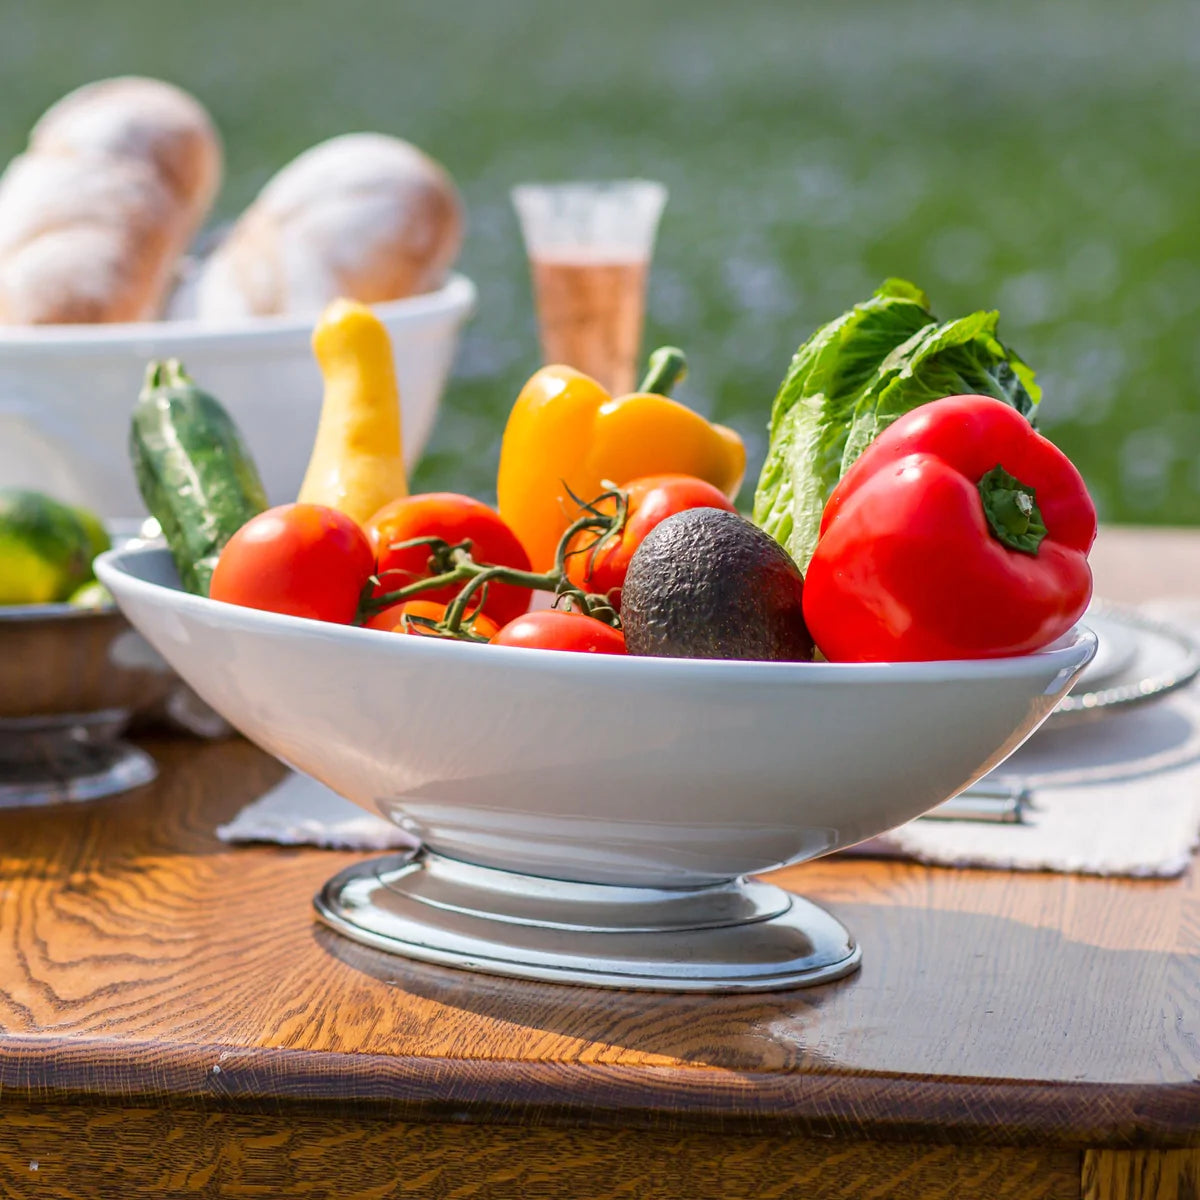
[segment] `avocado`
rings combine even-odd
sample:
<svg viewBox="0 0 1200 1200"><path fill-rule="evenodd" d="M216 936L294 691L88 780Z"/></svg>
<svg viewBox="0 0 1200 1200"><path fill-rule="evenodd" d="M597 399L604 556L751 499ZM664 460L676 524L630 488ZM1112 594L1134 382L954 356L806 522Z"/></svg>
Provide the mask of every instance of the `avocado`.
<svg viewBox="0 0 1200 1200"><path fill-rule="evenodd" d="M815 649L802 615L803 577L792 559L773 538L739 515L713 508L699 508L682 511L664 520L648 534L631 559L622 591L621 618L628 654L651 656L807 662Z"/></svg>

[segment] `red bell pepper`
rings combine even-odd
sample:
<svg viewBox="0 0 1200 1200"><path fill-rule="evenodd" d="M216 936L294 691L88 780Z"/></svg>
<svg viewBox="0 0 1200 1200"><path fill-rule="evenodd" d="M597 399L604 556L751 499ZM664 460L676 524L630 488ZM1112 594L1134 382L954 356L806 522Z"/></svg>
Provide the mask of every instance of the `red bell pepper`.
<svg viewBox="0 0 1200 1200"><path fill-rule="evenodd" d="M1087 556L1096 534L1096 512L1080 474L1066 456L1009 406L991 397L965 394L927 403L900 417L879 436L838 483L824 510L818 543L806 576L803 596L804 618L818 647L830 661L907 661L998 657L1032 652L1064 634L1082 614L1091 596L1092 581Z"/></svg>

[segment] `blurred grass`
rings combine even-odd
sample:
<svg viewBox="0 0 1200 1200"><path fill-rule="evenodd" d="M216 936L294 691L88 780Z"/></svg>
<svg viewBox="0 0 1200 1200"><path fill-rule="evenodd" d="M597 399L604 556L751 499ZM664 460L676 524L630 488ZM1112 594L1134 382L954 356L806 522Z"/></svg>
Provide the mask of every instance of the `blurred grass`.
<svg viewBox="0 0 1200 1200"><path fill-rule="evenodd" d="M1200 70L1200 7L1193 0L949 3L897 0L732 5L722 0L614 0L587 6L552 0L467 0L418 3L128 0L94 4L0 0L0 161L18 151L38 114L77 83L126 71L156 75L191 89L208 105L224 134L229 165L219 215L234 216L277 168L317 140L356 128L407 136L444 162L462 187L472 223L461 267L479 283L481 299L417 485L491 493L502 421L521 382L536 365L535 327L524 259L507 189L524 178L643 175L663 179L671 190L652 277L647 345L670 339L688 348L692 373L680 397L739 428L751 448L747 499L762 455L768 404L798 342L893 273L914 279L929 292L940 315L998 306L1002 334L1038 371L1046 392L1043 426L1081 465L1106 519L1200 523Z"/></svg>

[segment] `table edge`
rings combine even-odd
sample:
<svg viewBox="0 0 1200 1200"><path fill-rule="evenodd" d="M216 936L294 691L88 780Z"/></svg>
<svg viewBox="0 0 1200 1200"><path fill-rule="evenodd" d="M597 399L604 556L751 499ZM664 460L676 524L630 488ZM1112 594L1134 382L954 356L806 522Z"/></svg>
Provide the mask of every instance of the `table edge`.
<svg viewBox="0 0 1200 1200"><path fill-rule="evenodd" d="M1055 1083L1041 1080L940 1079L827 1072L740 1072L722 1068L435 1058L206 1045L9 1035L0 1038L0 1104L90 1103L202 1108L215 1111L321 1113L415 1121L790 1134L795 1136L1070 1147L1200 1147L1200 1080L1170 1084Z"/></svg>

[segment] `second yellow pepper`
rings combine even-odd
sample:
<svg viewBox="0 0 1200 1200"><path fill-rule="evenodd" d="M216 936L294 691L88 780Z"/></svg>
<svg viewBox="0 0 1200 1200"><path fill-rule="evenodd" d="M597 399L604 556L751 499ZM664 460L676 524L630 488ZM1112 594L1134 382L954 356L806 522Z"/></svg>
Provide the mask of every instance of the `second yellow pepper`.
<svg viewBox="0 0 1200 1200"><path fill-rule="evenodd" d="M512 410L503 437L497 488L500 514L525 546L534 570L547 570L553 563L557 543L580 508L570 493L584 501L593 499L610 484L622 485L642 476L677 472L703 478L734 498L744 475L746 456L743 442L734 430L711 423L687 407L650 389L661 386L665 391L683 363L678 351L659 352L641 391L615 399L593 378L564 365L542 367L524 386Z"/></svg>

